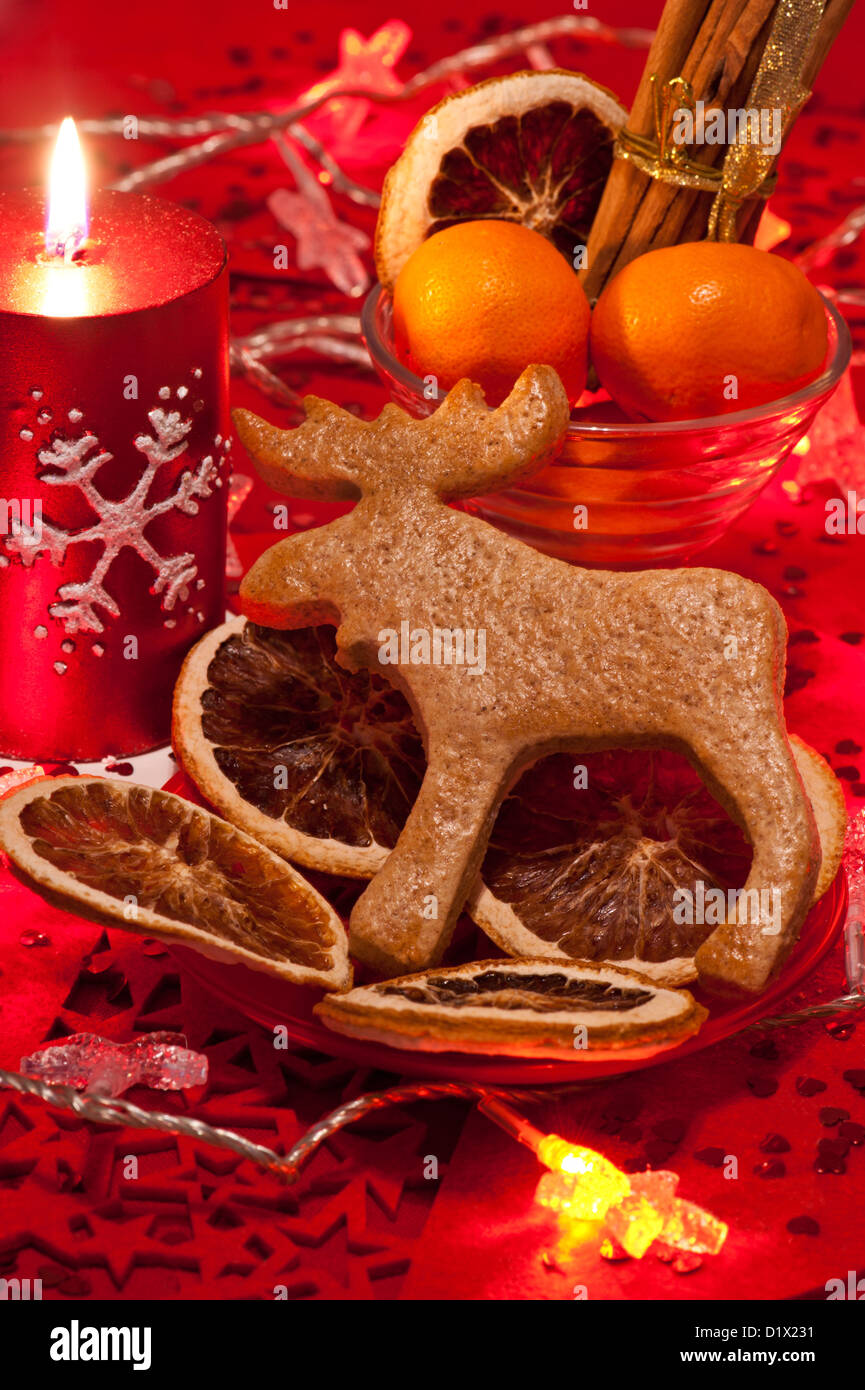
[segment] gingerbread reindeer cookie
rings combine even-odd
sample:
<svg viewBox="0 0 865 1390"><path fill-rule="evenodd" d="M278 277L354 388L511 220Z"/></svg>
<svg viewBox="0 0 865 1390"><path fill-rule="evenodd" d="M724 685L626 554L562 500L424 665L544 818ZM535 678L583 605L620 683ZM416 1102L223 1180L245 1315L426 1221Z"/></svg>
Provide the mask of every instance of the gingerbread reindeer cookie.
<svg viewBox="0 0 865 1390"><path fill-rule="evenodd" d="M568 422L568 402L554 370L536 365L524 371L505 403L491 412L478 388L462 380L430 418L416 421L391 404L370 424L323 400L307 399L307 421L294 430L280 431L243 410L234 413L239 434L267 482L290 495L358 499L352 512L316 530L283 539L257 561L240 588L243 611L257 623L280 629L334 622L340 659L348 668L376 670L405 692L425 741L428 765L420 793L393 851L354 907L349 927L352 954L385 976L421 969L439 960L477 874L500 802L527 764L555 750L589 751L613 747L668 746L683 751L753 844L753 862L742 898L748 911L719 925L697 953L702 981L719 991L760 991L785 958L811 902L821 856L814 816L791 754L781 706L786 632L780 609L762 587L733 574L711 569L625 573L582 570L546 556L446 503L501 487L542 464L556 448Z"/></svg>

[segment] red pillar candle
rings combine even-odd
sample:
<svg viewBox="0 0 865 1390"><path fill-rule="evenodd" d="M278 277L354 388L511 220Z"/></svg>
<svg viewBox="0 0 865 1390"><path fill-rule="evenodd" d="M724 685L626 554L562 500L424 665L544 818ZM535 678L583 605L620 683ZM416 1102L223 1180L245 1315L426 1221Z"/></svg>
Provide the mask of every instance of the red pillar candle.
<svg viewBox="0 0 865 1390"><path fill-rule="evenodd" d="M0 754L40 761L130 755L155 746L168 738L172 687L184 654L205 629L223 620L227 482L229 471L227 281L225 246L215 229L194 213L154 197L101 191L91 201L89 235L75 250L47 234L45 197L29 191L0 194Z"/></svg>

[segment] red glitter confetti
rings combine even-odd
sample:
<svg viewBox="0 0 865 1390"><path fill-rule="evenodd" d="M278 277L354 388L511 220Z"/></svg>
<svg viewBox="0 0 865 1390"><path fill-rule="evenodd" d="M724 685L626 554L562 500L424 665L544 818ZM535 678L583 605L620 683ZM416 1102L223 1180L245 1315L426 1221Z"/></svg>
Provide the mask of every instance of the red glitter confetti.
<svg viewBox="0 0 865 1390"><path fill-rule="evenodd" d="M776 1079L768 1077L748 1077L747 1084L749 1088L755 1096L762 1098L768 1097L774 1094L778 1088L778 1083Z"/></svg>
<svg viewBox="0 0 865 1390"><path fill-rule="evenodd" d="M774 1153L780 1153L789 1152L791 1148L789 1141L782 1135L777 1133L770 1133L760 1142L759 1147L763 1152Z"/></svg>
<svg viewBox="0 0 865 1390"><path fill-rule="evenodd" d="M833 1107L823 1107L819 1113L819 1119L821 1124L827 1127L833 1127L849 1119L849 1112L844 1109Z"/></svg>
<svg viewBox="0 0 865 1390"><path fill-rule="evenodd" d="M792 1234L798 1234L816 1236L820 1234L820 1225L814 1218L805 1215L790 1219L787 1223L787 1230Z"/></svg>
<svg viewBox="0 0 865 1390"><path fill-rule="evenodd" d="M806 1077L798 1077L796 1083L796 1090L802 1096L809 1097L826 1090L828 1084L816 1078Z"/></svg>
<svg viewBox="0 0 865 1390"><path fill-rule="evenodd" d="M766 1160L754 1166L753 1171L756 1176L762 1179L774 1179L786 1176L786 1166L782 1160Z"/></svg>
<svg viewBox="0 0 865 1390"><path fill-rule="evenodd" d="M717 1147L707 1147L695 1153L694 1157L699 1161L713 1167L723 1167L727 1156L724 1149Z"/></svg>

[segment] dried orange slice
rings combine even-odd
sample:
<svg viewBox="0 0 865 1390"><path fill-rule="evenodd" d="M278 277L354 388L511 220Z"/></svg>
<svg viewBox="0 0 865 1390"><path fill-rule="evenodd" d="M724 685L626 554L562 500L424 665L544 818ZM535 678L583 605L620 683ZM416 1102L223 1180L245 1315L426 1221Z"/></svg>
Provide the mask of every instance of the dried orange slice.
<svg viewBox="0 0 865 1390"><path fill-rule="evenodd" d="M182 798L146 787L87 776L43 779L17 791L0 801L0 844L20 877L54 905L100 922L119 925L198 950L203 954L263 971L295 984L342 990L352 983L345 929L332 908L292 866L249 836Z"/></svg>
<svg viewBox="0 0 865 1390"><path fill-rule="evenodd" d="M685 889L696 903L700 890L741 888L747 877L751 854L744 837L680 755L662 750L630 750L580 756L556 755L528 770L500 811L469 911L491 940L510 954L612 961L671 986L697 979L694 953L714 928L715 923L677 921L676 904L689 901L674 895ZM792 750L815 813L824 855L814 900L828 888L839 868L846 822L843 795L830 766L798 738L791 739ZM574 778L575 764L585 769L585 777Z"/></svg>
<svg viewBox="0 0 865 1390"><path fill-rule="evenodd" d="M714 924L675 922L673 893L678 889L740 888L747 877L751 851L744 838L681 755L660 750L554 755L528 769L500 810L479 880L466 908L491 940L508 955L615 961L673 987L697 978L693 955ZM238 618L207 635L190 654L175 691L174 747L203 796L233 822L281 854L314 869L366 879L375 874L395 842L420 786L426 760L405 699L374 675L348 672L336 663L333 631L327 628L278 633ZM815 897L824 892L837 874L845 830L844 796L830 767L800 739L790 741L815 813L824 856ZM586 767L586 787L574 788L574 765Z"/></svg>
<svg viewBox="0 0 865 1390"><path fill-rule="evenodd" d="M321 1001L313 1010L329 1028L348 1036L374 1040L398 1048L428 1051L480 1052L523 1057L600 1057L606 1054L648 1055L678 1045L698 1030L708 1012L687 992L662 988L640 974L609 965L532 959L479 961L455 967L432 970L366 986Z"/></svg>
<svg viewBox="0 0 865 1390"><path fill-rule="evenodd" d="M290 631L267 630L238 617L207 634L188 655L174 692L173 743L182 764L205 798L230 820L279 853L307 866L342 875L370 878L386 859L414 802L426 762L406 699L374 674L346 672L337 662L334 629L324 627Z"/></svg>
<svg viewBox="0 0 865 1390"><path fill-rule="evenodd" d="M576 72L551 70L520 72L487 80L444 99L422 118L386 177L376 231L376 266L380 281L391 289L409 257L427 236L461 221L489 218L517 221L547 236L572 262L576 245L585 245L611 167L614 136L628 116L611 92Z"/></svg>

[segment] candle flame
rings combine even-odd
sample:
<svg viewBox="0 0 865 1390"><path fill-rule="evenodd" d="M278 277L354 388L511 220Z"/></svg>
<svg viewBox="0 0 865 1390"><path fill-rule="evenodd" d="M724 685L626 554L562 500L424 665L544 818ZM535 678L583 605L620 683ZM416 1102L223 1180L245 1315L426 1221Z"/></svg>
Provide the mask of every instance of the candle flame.
<svg viewBox="0 0 865 1390"><path fill-rule="evenodd" d="M54 150L50 169L48 207L45 241L47 255L66 261L70 261L87 236L88 230L85 166L74 119L66 117L61 124Z"/></svg>

